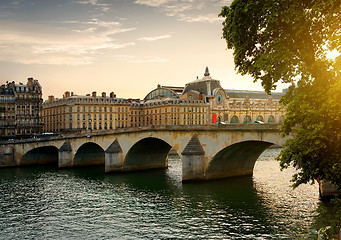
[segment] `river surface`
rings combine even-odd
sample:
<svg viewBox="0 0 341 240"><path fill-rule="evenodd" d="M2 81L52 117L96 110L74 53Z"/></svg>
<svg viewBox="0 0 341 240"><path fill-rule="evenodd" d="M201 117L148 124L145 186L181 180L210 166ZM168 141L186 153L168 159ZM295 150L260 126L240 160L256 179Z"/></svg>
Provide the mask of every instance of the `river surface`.
<svg viewBox="0 0 341 240"><path fill-rule="evenodd" d="M181 160L170 160L168 169L119 174L104 174L104 167L92 167L72 169L61 169L51 166L0 169L0 239L316 239L316 229L324 225L327 217L320 212L327 206L318 199L318 185L304 185L294 190L290 188L290 181L293 169L280 171L278 162L273 159L279 153L279 149L269 149L264 152L256 163L253 176L228 179L203 183L181 183Z"/></svg>

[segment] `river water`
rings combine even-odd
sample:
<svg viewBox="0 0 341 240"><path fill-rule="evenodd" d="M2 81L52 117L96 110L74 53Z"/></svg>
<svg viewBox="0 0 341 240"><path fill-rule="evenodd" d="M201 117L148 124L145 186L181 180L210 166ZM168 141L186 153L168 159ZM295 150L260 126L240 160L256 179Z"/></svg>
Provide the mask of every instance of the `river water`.
<svg viewBox="0 0 341 240"><path fill-rule="evenodd" d="M269 149L264 152L256 163L253 176L228 179L203 183L181 183L181 160L169 160L169 169L117 174L104 174L104 167L94 167L71 169L61 169L51 166L0 169L0 239L312 239L316 238L316 230L325 224L326 215L320 212L326 208L325 204L318 199L318 185L305 185L293 190L289 187L293 169L280 171L278 163L273 159L279 153L279 149Z"/></svg>

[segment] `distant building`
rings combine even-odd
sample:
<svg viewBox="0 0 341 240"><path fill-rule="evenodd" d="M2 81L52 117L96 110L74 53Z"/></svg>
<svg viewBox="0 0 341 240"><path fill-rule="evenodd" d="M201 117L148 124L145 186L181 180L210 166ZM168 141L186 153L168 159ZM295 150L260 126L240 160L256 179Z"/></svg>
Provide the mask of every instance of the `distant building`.
<svg viewBox="0 0 341 240"><path fill-rule="evenodd" d="M82 97L66 91L62 99L55 99L52 95L43 105L43 113L44 131L57 133L70 132L79 132L85 130L95 131L109 129L150 126L183 125L192 125L205 124L207 120L207 116L208 104L201 100L184 100L172 95L173 93L166 89L160 88L149 93L144 101L137 99L127 99L117 98L113 92L108 96L103 92L101 96L97 96L95 92ZM162 97L158 95L163 93Z"/></svg>
<svg viewBox="0 0 341 240"><path fill-rule="evenodd" d="M165 86L157 85L157 88L149 92L143 100L137 99L127 99L117 98L113 91L108 97L104 91L101 96L97 96L95 92L82 97L66 91L63 98L55 99L52 95L43 105L43 113L44 131L57 133L68 132L74 132L86 130L100 130L122 128L152 126L197 125L223 123L227 124L260 122L269 123L282 123L284 116L284 110L279 110L279 100L283 93L273 93L270 97L264 92L258 91L236 90L228 90L221 88L220 81L211 78L207 67L203 78L188 83L183 87Z"/></svg>
<svg viewBox="0 0 341 240"><path fill-rule="evenodd" d="M259 122L268 123L282 123L283 121L285 111L279 108L279 100L285 93L275 92L270 96L262 91L236 90L227 90L221 87L220 81L211 78L208 68L206 66L204 76L186 84L185 87L178 87L162 86L158 85L158 88L149 93L144 100L144 105L148 105L153 99L153 104L157 105L162 102L166 97L169 101L177 99L177 106L180 106L187 102L191 102L199 101L205 112L204 124L226 123L224 124L245 123ZM189 125L188 121L182 121L180 125ZM203 124L203 121L194 121L193 124Z"/></svg>
<svg viewBox="0 0 341 240"><path fill-rule="evenodd" d="M201 93L205 98L207 103L209 103L209 122L214 124L218 122L229 123L249 123L259 121L266 123L282 123L285 111L280 109L279 100L285 94L283 93L276 92L269 96L265 92L261 91L235 90L227 90L222 88L219 81L211 78L207 66L202 79L197 78L196 80L186 84L181 97L192 99L201 99Z"/></svg>
<svg viewBox="0 0 341 240"><path fill-rule="evenodd" d="M42 88L38 81L28 77L27 85L22 83L17 84L14 82L7 83L0 86L0 124L1 138L16 138L29 137L42 132L43 128L41 110L42 112Z"/></svg>
<svg viewBox="0 0 341 240"><path fill-rule="evenodd" d="M97 130L114 129L118 127L128 127L128 120L130 104L132 104L126 99L116 98L116 95L112 92L108 97L104 91L99 97L96 92L94 92L85 96L79 96L67 91L61 99L55 99L54 96L49 96L48 100L43 105L43 113L44 131L49 132L61 133L64 132L75 132L85 130Z"/></svg>

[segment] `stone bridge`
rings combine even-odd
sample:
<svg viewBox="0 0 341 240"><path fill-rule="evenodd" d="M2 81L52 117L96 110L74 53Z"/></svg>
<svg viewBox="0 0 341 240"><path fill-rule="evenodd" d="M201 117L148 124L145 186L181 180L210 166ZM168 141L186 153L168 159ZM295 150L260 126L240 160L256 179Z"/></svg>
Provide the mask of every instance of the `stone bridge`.
<svg viewBox="0 0 341 240"><path fill-rule="evenodd" d="M271 124L233 124L227 125L183 126L137 128L127 129L120 129L103 132L94 132L90 134L78 134L40 139L32 139L0 144L0 167L11 166L19 166L54 163L61 167L71 167L104 164L106 172L116 172L160 168L168 167L168 153L172 147L182 159L182 181L193 180L203 180L245 175L251 175L256 161L261 153L271 145L281 145L284 141L280 136L279 125Z"/></svg>

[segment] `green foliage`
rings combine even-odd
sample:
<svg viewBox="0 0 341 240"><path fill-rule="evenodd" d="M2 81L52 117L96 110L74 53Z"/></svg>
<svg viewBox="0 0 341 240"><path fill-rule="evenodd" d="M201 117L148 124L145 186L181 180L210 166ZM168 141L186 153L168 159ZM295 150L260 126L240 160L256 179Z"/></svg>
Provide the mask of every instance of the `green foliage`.
<svg viewBox="0 0 341 240"><path fill-rule="evenodd" d="M323 201L321 204L318 209L318 215L319 221L316 223L319 230L319 235L321 239L338 239L337 237L340 231L341 223L341 200L340 195L336 195L335 198L329 200L331 201ZM326 226L322 228L321 227L321 226Z"/></svg>
<svg viewBox="0 0 341 240"><path fill-rule="evenodd" d="M242 74L250 74L255 81L260 81L266 92L270 94L275 89L278 82L291 83L291 87L281 101L282 105L287 111L282 128L283 137L290 135L279 157L281 167L284 168L292 165L299 171L293 176L294 188L303 183L312 182L318 177L328 180L336 184L341 188L341 56L333 59L328 58L328 54L334 50L341 52L341 0L234 0L230 6L223 6L220 16L225 17L223 24L223 38L226 39L228 48L233 49L236 69Z"/></svg>

